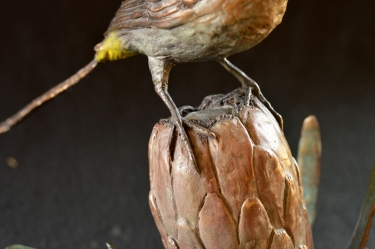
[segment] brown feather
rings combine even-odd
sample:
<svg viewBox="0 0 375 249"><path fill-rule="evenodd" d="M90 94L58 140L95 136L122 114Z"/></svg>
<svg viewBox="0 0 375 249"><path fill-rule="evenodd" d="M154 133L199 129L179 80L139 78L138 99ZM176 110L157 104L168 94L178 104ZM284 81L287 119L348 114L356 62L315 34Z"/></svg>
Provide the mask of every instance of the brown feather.
<svg viewBox="0 0 375 249"><path fill-rule="evenodd" d="M132 29L156 27L158 28L169 29L183 24L188 18L194 14L192 7L200 0L129 0L123 2L120 7L115 16L112 20L106 33L116 30L123 29L131 30Z"/></svg>

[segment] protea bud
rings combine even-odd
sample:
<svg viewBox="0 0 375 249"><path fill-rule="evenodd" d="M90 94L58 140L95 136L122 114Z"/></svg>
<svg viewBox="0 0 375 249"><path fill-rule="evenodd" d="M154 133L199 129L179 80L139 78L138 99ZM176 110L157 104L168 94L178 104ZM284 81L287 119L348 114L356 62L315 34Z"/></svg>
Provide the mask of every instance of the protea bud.
<svg viewBox="0 0 375 249"><path fill-rule="evenodd" d="M303 198L299 170L278 123L268 109L257 98L252 97L249 106L243 105L243 92L238 90L226 96L218 95L207 97L196 111L188 114L186 118L193 120L216 134L216 139L207 138L187 127L187 133L192 145L197 165L186 156L185 147L171 122L164 120L155 125L149 143L149 154L151 190L149 196L150 206L164 245L166 249L182 248L229 249L241 248L278 249L313 249L311 230Z"/></svg>

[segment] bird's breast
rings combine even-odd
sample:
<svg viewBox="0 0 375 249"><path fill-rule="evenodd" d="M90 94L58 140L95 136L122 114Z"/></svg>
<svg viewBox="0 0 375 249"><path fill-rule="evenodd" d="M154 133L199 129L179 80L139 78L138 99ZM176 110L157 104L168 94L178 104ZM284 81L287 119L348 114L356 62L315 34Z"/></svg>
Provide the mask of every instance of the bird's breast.
<svg viewBox="0 0 375 249"><path fill-rule="evenodd" d="M231 34L237 37L237 46L244 47L248 49L257 44L267 36L281 21L286 9L287 0L226 0L222 7L225 17L223 26L230 30Z"/></svg>

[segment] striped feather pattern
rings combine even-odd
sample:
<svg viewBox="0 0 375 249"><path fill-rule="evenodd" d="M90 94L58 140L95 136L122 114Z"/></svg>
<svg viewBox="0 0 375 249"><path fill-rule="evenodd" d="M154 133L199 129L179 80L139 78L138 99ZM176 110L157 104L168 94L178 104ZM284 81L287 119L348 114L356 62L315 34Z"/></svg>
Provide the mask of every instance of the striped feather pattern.
<svg viewBox="0 0 375 249"><path fill-rule="evenodd" d="M119 29L125 29L148 28L153 27L169 29L184 23L183 20L192 16L194 12L192 8L199 0L125 0L121 5L115 16L111 22L107 32Z"/></svg>

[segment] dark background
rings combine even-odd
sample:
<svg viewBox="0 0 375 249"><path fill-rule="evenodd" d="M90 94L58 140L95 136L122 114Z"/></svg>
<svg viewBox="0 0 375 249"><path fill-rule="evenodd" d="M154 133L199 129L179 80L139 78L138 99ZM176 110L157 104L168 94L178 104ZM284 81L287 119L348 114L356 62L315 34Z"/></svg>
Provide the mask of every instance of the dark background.
<svg viewBox="0 0 375 249"><path fill-rule="evenodd" d="M105 242L109 241L121 248L162 248L159 236L149 210L147 197L149 188L147 149L148 138L154 123L161 118L169 116L169 112L154 91L146 57L138 56L125 60L101 65L87 78L66 93L39 109L9 132L0 136L0 249L15 242L39 248L105 248ZM320 122L323 142L323 155L317 219L313 232L316 248L345 248L355 225L371 168L375 160L375 2L362 0L291 0L282 24L263 42L249 51L231 57L231 61L260 83L263 92L285 119L285 134L295 156L302 122L307 115L315 114ZM0 120L5 119L34 98L75 72L93 58L93 45L101 41L103 34L121 1L66 0L62 1L0 1ZM170 92L177 105L198 105L204 96L216 93L226 93L239 86L238 82L215 62L180 64L172 70ZM6 162L7 157L14 157L19 163L18 169L11 169ZM368 248L375 248L375 235L373 231Z"/></svg>

